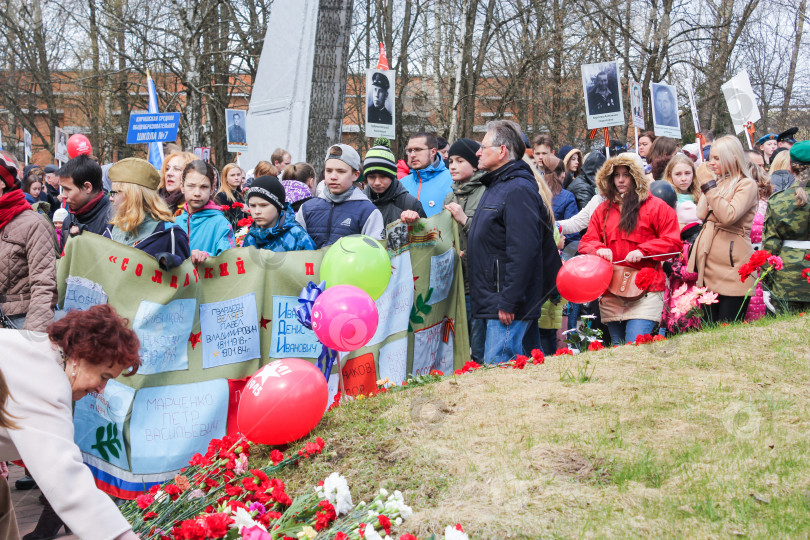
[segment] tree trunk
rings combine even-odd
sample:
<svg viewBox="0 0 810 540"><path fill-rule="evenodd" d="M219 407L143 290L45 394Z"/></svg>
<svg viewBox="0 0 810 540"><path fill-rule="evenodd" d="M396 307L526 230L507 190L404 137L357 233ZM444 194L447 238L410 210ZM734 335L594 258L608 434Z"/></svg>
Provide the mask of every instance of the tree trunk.
<svg viewBox="0 0 810 540"><path fill-rule="evenodd" d="M807 0L801 0L797 10L795 28L795 34L789 69L781 113L781 121L784 125L789 121L788 117L794 82L799 52L803 34L803 28L806 11Z"/></svg>

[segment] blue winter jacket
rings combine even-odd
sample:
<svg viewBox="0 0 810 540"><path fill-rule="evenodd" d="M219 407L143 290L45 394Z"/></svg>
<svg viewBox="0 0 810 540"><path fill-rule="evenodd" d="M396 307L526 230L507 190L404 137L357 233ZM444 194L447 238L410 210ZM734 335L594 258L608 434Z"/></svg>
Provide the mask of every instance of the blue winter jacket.
<svg viewBox="0 0 810 540"><path fill-rule="evenodd" d="M553 197L552 206L555 220L558 221L571 218L578 213L577 201L573 193L563 188L558 195ZM580 232L565 235L566 240L566 244L572 241L578 240L582 237Z"/></svg>
<svg viewBox="0 0 810 540"><path fill-rule="evenodd" d="M467 243L467 265L470 277L471 309L474 317L485 319L498 319L500 310L515 314L515 320L539 319L542 304L556 292L556 276L562 264L554 240L554 232L550 217L538 192L533 172L528 164L519 160L507 163L498 169L484 175L480 180L486 187L472 220Z"/></svg>
<svg viewBox="0 0 810 540"><path fill-rule="evenodd" d="M162 269L168 271L177 266L190 257L190 248L188 236L185 231L172 222L159 222L151 234L133 246L137 249L141 250L155 258ZM111 231L106 230L104 236L111 239Z"/></svg>
<svg viewBox="0 0 810 540"><path fill-rule="evenodd" d="M210 201L205 207L189 216L187 204L181 215L176 218L175 223L188 234L191 250L201 250L211 256L217 256L227 250L235 247L232 227L224 214L214 202Z"/></svg>
<svg viewBox="0 0 810 540"><path fill-rule="evenodd" d="M252 246L260 249L265 249L277 252L281 252L301 250L316 250L315 244L309 235L297 221L291 205L287 203L284 213L280 215L275 224L271 227L263 229L254 224L250 228L243 242L242 247Z"/></svg>
<svg viewBox="0 0 810 540"><path fill-rule="evenodd" d="M420 201L426 216L430 217L442 211L446 195L452 191L453 180L440 155L438 153L432 165L420 170L411 170L411 173L400 180L401 184L415 197Z"/></svg>

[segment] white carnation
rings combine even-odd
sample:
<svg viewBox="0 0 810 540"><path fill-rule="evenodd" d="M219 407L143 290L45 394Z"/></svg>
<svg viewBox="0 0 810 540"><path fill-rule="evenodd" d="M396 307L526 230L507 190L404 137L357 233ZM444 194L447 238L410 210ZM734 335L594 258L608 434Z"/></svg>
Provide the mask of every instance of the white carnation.
<svg viewBox="0 0 810 540"><path fill-rule="evenodd" d="M335 471L325 479L321 490L318 491L318 495L328 500L335 508L337 515L343 515L351 511L354 506L346 478Z"/></svg>
<svg viewBox="0 0 810 540"><path fill-rule="evenodd" d="M447 526L445 530L444 536L444 540L469 540L468 535L462 531L457 530L454 526Z"/></svg>

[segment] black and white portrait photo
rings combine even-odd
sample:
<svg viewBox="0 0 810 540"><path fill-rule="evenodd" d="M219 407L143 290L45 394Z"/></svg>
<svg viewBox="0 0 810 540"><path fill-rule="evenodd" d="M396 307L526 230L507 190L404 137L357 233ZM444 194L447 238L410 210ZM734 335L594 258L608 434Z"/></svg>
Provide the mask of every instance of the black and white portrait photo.
<svg viewBox="0 0 810 540"><path fill-rule="evenodd" d="M617 61L582 65L583 90L585 97L588 126L589 129L619 125L624 124L623 103L623 98L619 79Z"/></svg>
<svg viewBox="0 0 810 540"><path fill-rule="evenodd" d="M633 123L636 128L645 129L644 112L641 86L637 81L632 81L630 85L631 91L631 106Z"/></svg>
<svg viewBox="0 0 810 540"><path fill-rule="evenodd" d="M66 162L70 159L67 150L67 146L68 134L62 129L58 127L55 130L55 138L56 140L54 158L60 162Z"/></svg>
<svg viewBox="0 0 810 540"><path fill-rule="evenodd" d="M395 138L394 117L394 101L395 79L393 71L372 69L367 71L366 92L366 136L371 137L386 137Z"/></svg>
<svg viewBox="0 0 810 540"><path fill-rule="evenodd" d="M664 136L679 139L681 138L681 133L678 109L676 87L662 83L651 83L651 96L654 125L654 131L657 136Z"/></svg>
<svg viewBox="0 0 810 540"><path fill-rule="evenodd" d="M246 111L242 110L226 109L226 119L227 139L228 151L233 152L246 152L248 148L247 141L245 119L246 115Z"/></svg>

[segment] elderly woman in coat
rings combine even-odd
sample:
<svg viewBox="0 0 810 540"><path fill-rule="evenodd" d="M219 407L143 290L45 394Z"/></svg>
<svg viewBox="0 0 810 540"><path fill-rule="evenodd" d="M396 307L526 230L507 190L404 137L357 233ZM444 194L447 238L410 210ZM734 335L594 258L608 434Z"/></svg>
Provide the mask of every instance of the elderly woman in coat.
<svg viewBox="0 0 810 540"><path fill-rule="evenodd" d="M9 154L0 151L0 308L4 317L0 317L0 327L6 326L35 331L44 331L48 324L53 321L53 309L57 301L56 278L56 252L54 232L46 217L35 212L25 199L18 176L18 162Z"/></svg>
<svg viewBox="0 0 810 540"><path fill-rule="evenodd" d="M697 178L704 196L700 197L697 207L697 217L705 223L693 246L689 259L688 271L698 273L697 286L704 286L718 294L718 303L707 306L709 321L716 322L742 320L746 312L746 296L753 291L755 280L753 276L741 281L738 269L748 262L753 252L750 237L751 226L758 206L758 188L756 182L750 178L742 145L735 136L725 136L712 143L709 163L700 167L697 172Z"/></svg>
<svg viewBox="0 0 810 540"><path fill-rule="evenodd" d="M81 451L74 441L72 403L93 392L102 393L107 382L128 370L127 375L134 374L140 364L138 337L109 305L97 305L86 311L71 311L65 317L49 326L47 334L6 329L0 330L0 384L0 437L0 460L23 460L49 502L34 531L24 539L54 538L63 524L84 540L133 540L138 538L111 499L97 488L92 474L82 461ZM0 497L5 504L0 510L0 538L19 538L13 509L9 497ZM0 476L0 493L8 494L7 482Z"/></svg>

